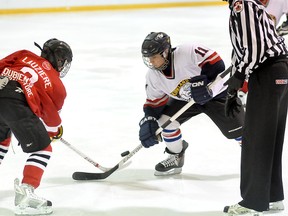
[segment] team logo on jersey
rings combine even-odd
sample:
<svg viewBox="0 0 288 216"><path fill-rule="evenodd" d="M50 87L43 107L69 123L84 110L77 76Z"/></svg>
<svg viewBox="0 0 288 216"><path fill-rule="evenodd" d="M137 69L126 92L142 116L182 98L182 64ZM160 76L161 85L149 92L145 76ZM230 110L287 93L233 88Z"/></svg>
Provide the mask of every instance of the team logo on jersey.
<svg viewBox="0 0 288 216"><path fill-rule="evenodd" d="M242 11L243 9L243 0L238 0L234 2L233 7L233 11L236 13L238 13Z"/></svg>
<svg viewBox="0 0 288 216"><path fill-rule="evenodd" d="M48 61L44 61L42 64L42 67L46 70L51 70L51 66L49 62Z"/></svg>
<svg viewBox="0 0 288 216"><path fill-rule="evenodd" d="M184 86L185 86L186 83L189 83L189 79L184 79L186 80L182 80L172 92L170 93L171 95L181 97L179 95L180 89Z"/></svg>
<svg viewBox="0 0 288 216"><path fill-rule="evenodd" d="M260 0L261 4L262 3L266 8L269 3L269 0Z"/></svg>

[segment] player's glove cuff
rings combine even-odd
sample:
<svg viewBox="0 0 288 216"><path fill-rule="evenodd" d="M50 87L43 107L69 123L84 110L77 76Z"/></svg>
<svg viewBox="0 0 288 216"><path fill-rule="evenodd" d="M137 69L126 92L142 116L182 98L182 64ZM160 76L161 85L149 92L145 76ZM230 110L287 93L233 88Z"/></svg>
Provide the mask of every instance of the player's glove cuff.
<svg viewBox="0 0 288 216"><path fill-rule="evenodd" d="M51 133L50 131L50 137L51 141L57 140L61 138L63 135L63 127L62 124L59 128L58 126L58 131L54 133Z"/></svg>

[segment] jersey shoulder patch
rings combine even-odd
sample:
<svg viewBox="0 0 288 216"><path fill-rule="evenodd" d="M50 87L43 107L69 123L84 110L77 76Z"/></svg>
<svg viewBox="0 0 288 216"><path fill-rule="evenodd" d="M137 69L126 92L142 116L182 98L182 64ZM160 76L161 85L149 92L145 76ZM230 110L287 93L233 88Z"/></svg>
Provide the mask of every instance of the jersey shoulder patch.
<svg viewBox="0 0 288 216"><path fill-rule="evenodd" d="M236 0L235 2L234 0L233 7L233 11L236 13L238 13L242 11L243 9L243 0Z"/></svg>

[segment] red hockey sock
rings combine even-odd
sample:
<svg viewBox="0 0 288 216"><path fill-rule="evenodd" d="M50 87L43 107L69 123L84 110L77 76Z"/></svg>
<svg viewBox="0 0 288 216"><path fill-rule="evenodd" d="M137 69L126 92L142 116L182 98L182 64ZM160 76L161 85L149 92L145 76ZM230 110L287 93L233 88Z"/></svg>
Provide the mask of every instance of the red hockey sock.
<svg viewBox="0 0 288 216"><path fill-rule="evenodd" d="M11 142L11 137L6 138L3 142L2 140L0 143L0 145L4 145L3 146L9 147L9 146Z"/></svg>
<svg viewBox="0 0 288 216"><path fill-rule="evenodd" d="M0 165L5 156L8 151L11 141L11 137L9 137L4 140L5 141L0 142Z"/></svg>
<svg viewBox="0 0 288 216"><path fill-rule="evenodd" d="M23 171L23 178L22 183L25 183L31 185L35 188L37 188L40 184L42 177L42 176L50 158L52 153L52 149L51 144L49 146L44 149L43 150L32 153L27 160Z"/></svg>

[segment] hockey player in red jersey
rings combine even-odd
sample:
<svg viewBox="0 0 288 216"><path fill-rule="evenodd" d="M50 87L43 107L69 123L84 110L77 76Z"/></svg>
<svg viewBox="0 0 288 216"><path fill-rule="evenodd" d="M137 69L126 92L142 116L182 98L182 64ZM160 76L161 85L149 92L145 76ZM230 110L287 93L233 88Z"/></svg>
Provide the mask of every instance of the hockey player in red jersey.
<svg viewBox="0 0 288 216"><path fill-rule="evenodd" d="M40 184L42 176L52 154L51 140L60 138L63 134L63 130L59 113L62 108L66 94L65 88L60 78L64 77L69 70L72 60L72 52L69 45L63 41L54 38L45 42L42 49L37 43L34 44L41 49L41 57L27 50L23 50L17 51L0 60L0 160L0 164L8 151L11 140L12 133L18 141L25 153L29 153L23 172L23 178L20 185L19 179L15 179L14 185L15 189L15 215L40 215L52 213L52 202L36 195L34 191Z"/></svg>
<svg viewBox="0 0 288 216"><path fill-rule="evenodd" d="M216 52L200 44L185 44L172 48L170 42L170 38L165 32L151 32L145 39L142 45L142 55L144 62L149 68L146 77L146 93L147 97L144 106L144 112L145 116L141 119L140 124L139 138L143 146L147 148L158 143L158 139L155 134L156 130L163 124L180 109L192 98L196 103L163 130L162 135L167 147L164 152L168 153L168 158L162 161L156 165L155 175L162 175L177 174L181 172L184 164L184 154L189 144L182 139L182 135L180 129L180 125L196 115L203 113L210 117L225 136L229 139L241 139L244 111L241 106L234 114L235 118L227 118L224 113L226 90L223 86L225 79L220 83L217 84L211 89L206 88L225 68L224 62Z"/></svg>

